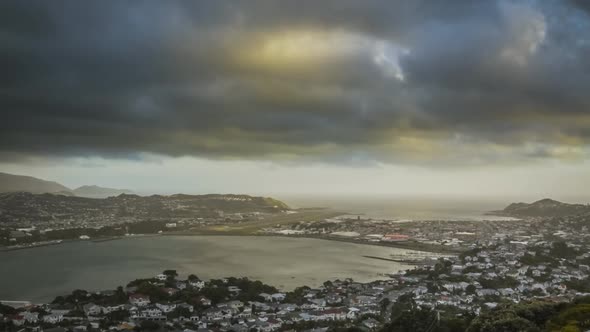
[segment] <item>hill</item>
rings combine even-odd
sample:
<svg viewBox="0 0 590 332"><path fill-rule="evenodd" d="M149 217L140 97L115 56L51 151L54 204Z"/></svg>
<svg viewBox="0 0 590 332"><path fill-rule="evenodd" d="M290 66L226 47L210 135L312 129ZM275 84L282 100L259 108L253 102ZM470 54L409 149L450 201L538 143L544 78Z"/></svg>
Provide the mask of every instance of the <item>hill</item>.
<svg viewBox="0 0 590 332"><path fill-rule="evenodd" d="M42 180L34 177L18 175L4 173L0 173L0 192L27 192L39 194L40 193L56 193L68 195L71 195L71 190L68 188L56 182Z"/></svg>
<svg viewBox="0 0 590 332"><path fill-rule="evenodd" d="M26 192L36 194L48 193L67 196L76 196L94 198L104 198L112 196L117 196L121 194L132 194L133 192L127 189L117 189L101 187L94 185L88 185L82 186L73 190L63 185L56 182L44 180L29 176L16 175L5 173L0 173L0 193L5 192Z"/></svg>
<svg viewBox="0 0 590 332"><path fill-rule="evenodd" d="M107 223L118 220L125 220L130 221L163 219L168 220L187 218L210 217L217 217L224 213L278 212L290 209L285 203L271 198L242 195L220 195L216 194L204 195L180 195L164 196L160 195L142 196L126 194L100 199L75 196L71 197L52 194L35 194L22 192L0 193L0 223L27 224L68 222L70 224L77 224L81 223L94 224Z"/></svg>
<svg viewBox="0 0 590 332"><path fill-rule="evenodd" d="M492 212L489 214L497 215L501 215L515 217L553 217L568 216L590 214L590 205L578 204L569 204L546 198L532 203L512 203L502 210Z"/></svg>
<svg viewBox="0 0 590 332"><path fill-rule="evenodd" d="M102 187L94 185L86 185L80 187L73 190L74 195L82 197L97 198L106 198L112 196L117 196L123 194L133 194L133 191L126 189L118 189Z"/></svg>

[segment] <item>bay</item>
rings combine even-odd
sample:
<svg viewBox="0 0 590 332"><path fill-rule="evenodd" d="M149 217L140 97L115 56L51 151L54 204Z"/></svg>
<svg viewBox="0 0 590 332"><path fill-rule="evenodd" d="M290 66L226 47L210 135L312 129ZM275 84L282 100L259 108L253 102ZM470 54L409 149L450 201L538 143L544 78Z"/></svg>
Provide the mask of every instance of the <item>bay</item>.
<svg viewBox="0 0 590 332"><path fill-rule="evenodd" d="M285 290L304 285L313 287L321 285L324 281L339 278L352 278L357 281L366 282L384 278L383 274L407 269L412 267L394 262L367 258L362 256L388 257L408 254L410 250L314 239L260 236L157 236L131 238L102 242L79 241L29 249L0 252L0 300L26 300L36 302L50 302L55 296L69 294L73 289L99 290L112 289L120 285L125 286L127 282L139 278L152 277L166 269L175 269L183 276L193 273L203 279L218 278L233 276L259 280Z"/></svg>

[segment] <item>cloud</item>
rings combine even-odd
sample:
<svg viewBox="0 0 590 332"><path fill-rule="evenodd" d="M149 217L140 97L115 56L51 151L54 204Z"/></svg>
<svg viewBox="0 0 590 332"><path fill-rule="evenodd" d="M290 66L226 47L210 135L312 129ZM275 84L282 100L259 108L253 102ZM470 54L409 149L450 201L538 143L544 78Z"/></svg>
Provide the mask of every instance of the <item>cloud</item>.
<svg viewBox="0 0 590 332"><path fill-rule="evenodd" d="M590 136L590 98L586 91L590 83L590 41L583 32L590 28L590 18L579 2L507 1L400 2L382 1L266 1L230 2L149 1L133 2L102 1L89 4L65 0L57 4L31 0L0 3L0 107L3 119L0 123L0 159L7 160L37 156L98 156L112 158L132 158L146 153L173 156L194 156L217 159L260 159L292 162L405 163L424 165L452 165L523 162L541 159L587 159Z"/></svg>

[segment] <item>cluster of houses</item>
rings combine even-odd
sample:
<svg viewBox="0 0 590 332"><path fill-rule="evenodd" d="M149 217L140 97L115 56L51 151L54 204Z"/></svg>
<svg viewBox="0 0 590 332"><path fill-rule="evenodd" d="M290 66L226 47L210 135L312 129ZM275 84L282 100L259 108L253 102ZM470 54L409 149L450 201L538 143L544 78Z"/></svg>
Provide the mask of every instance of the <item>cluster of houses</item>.
<svg viewBox="0 0 590 332"><path fill-rule="evenodd" d="M252 301L241 301L237 299L242 290L224 279L225 285L230 296L216 303L201 295L188 301L174 300L158 301L145 294L139 293L137 286L128 286L125 290L127 299L124 303L104 305L99 304L101 296L108 297L114 296L115 291L105 291L86 294L87 299L76 300L76 303L35 305L28 303L19 303L17 312L1 316L0 320L10 321L12 326L40 331L47 327L66 326L76 331L130 330L141 326L142 322L155 322L171 329L177 328L183 331L276 331L305 322L357 321L369 331L379 326L379 322L369 316L380 316L382 311L380 304L387 286L387 282L371 284L358 283L351 280L328 282L323 286L315 289L303 287L293 301L288 301L287 293L259 293ZM154 277L151 282L172 297L176 294L189 290L193 291L208 287L218 287L201 280L174 280L175 287L165 287L171 282L168 275L161 274Z"/></svg>
<svg viewBox="0 0 590 332"><path fill-rule="evenodd" d="M568 302L579 296L590 296L590 254L587 247L580 246L576 257L564 258L552 257L552 243L544 241L537 241L527 245L512 241L501 244L497 244L492 247L483 247L456 258L444 258L438 263L439 269L429 267L415 270L394 278L411 289L417 304L425 307L436 308L442 306L451 306L478 314L483 310L494 308L504 302L518 302L530 300L541 300L561 302ZM545 258L549 262L542 262Z"/></svg>
<svg viewBox="0 0 590 332"><path fill-rule="evenodd" d="M475 246L489 246L504 240L508 238L515 242L526 246L542 239L561 239L573 244L584 244L590 242L590 228L587 224L587 216L544 217L528 218L517 221L503 217L489 216L489 220L416 220L406 221L353 217L349 215L318 221L305 221L266 228L260 232L268 234L323 237L353 240L357 242L376 243L395 245L395 242L403 242L404 247L410 247L415 244L419 251L425 245L435 246L452 251L466 250Z"/></svg>

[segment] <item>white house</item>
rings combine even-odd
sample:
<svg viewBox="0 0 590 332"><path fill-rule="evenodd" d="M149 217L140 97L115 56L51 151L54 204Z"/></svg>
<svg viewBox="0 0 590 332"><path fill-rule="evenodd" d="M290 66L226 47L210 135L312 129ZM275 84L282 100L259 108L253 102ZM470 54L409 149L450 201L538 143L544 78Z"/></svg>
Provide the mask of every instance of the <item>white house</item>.
<svg viewBox="0 0 590 332"><path fill-rule="evenodd" d="M205 282L200 280L193 280L189 281L190 286L194 287L195 288L201 289L201 288L205 287Z"/></svg>
<svg viewBox="0 0 590 332"><path fill-rule="evenodd" d="M26 322L31 323L37 323L39 318L38 317L39 313L35 312L32 312L27 311L19 313L23 316L23 317Z"/></svg>
<svg viewBox="0 0 590 332"><path fill-rule="evenodd" d="M167 304L163 303L156 303L156 307L160 309L161 311L165 313L169 313L175 310L177 306L176 304L170 303Z"/></svg>
<svg viewBox="0 0 590 332"><path fill-rule="evenodd" d="M133 294L129 296L129 300L130 304L135 305L141 307L146 306L150 303L150 299L149 296L140 294Z"/></svg>
<svg viewBox="0 0 590 332"><path fill-rule="evenodd" d="M84 314L85 312L86 316L94 316L99 315L103 312L103 308L93 303L88 303L83 306Z"/></svg>
<svg viewBox="0 0 590 332"><path fill-rule="evenodd" d="M51 314L43 316L43 321L47 323L54 324L56 324L62 321L63 319L63 314Z"/></svg>
<svg viewBox="0 0 590 332"><path fill-rule="evenodd" d="M242 290L239 287L235 286L228 286L228 291L232 293L238 293Z"/></svg>

